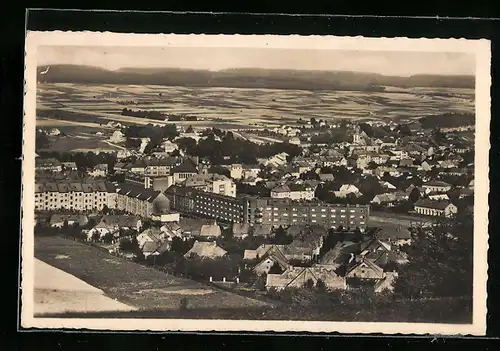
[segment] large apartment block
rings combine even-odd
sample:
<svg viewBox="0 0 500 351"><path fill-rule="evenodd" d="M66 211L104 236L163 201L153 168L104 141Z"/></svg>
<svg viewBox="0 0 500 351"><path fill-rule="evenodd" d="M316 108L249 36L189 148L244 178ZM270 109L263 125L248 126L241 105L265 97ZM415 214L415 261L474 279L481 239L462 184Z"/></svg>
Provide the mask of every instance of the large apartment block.
<svg viewBox="0 0 500 351"><path fill-rule="evenodd" d="M296 201L289 199L267 199L265 206L261 205L255 209L255 222L260 224L276 226L315 225L319 225L330 228L337 228L354 229L358 228L362 231L366 230L367 221L369 214L369 206L332 204L318 201Z"/></svg>
<svg viewBox="0 0 500 351"><path fill-rule="evenodd" d="M145 218L151 218L155 215L159 215L168 213L170 208L167 197L160 191L149 188L145 188L138 186L124 183L119 185L118 184L117 199L117 203L116 208L131 214Z"/></svg>
<svg viewBox="0 0 500 351"><path fill-rule="evenodd" d="M289 199L260 198L248 196L241 196L233 197L210 193L191 188L174 185L166 190L166 195L169 200L171 208L184 214L189 215L216 219L223 222L236 223L242 223L270 225L274 227L298 225L320 225L330 228L336 228L340 227L352 229L359 228L362 232L366 229L369 212L369 206L332 204L316 201L296 201Z"/></svg>
<svg viewBox="0 0 500 351"><path fill-rule="evenodd" d="M102 210L106 206L109 208L116 208L117 195L115 186L111 183L107 182L69 182L58 181L54 182L38 183L35 186L35 210L41 211L44 210L51 210L66 209L80 211Z"/></svg>
<svg viewBox="0 0 500 351"><path fill-rule="evenodd" d="M248 222L245 210L245 202L241 198L212 193L188 187L173 185L165 193L169 201L171 208L184 214L198 217L211 218L224 222L231 223L244 223Z"/></svg>

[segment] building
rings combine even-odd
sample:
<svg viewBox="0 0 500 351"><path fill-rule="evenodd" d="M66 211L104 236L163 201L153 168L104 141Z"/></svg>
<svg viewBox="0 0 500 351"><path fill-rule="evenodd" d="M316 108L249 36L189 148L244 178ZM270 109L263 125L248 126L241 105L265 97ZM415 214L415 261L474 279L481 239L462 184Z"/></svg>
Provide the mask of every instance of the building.
<svg viewBox="0 0 500 351"><path fill-rule="evenodd" d="M430 216L443 216L448 217L452 216L457 213L457 207L453 204L447 201L438 201L426 199L421 199L416 202L414 208L416 213L423 215Z"/></svg>
<svg viewBox="0 0 500 351"><path fill-rule="evenodd" d="M174 151L178 149L178 145L172 142L167 140L168 141L163 142L163 147L165 152L168 153L174 152Z"/></svg>
<svg viewBox="0 0 500 351"><path fill-rule="evenodd" d="M275 198L279 199L288 198L294 200L312 200L315 196L315 189L307 184L284 184L275 187L271 191L271 198Z"/></svg>
<svg viewBox="0 0 500 351"><path fill-rule="evenodd" d="M131 172L137 174L154 177L161 176L165 176L170 175L173 168L179 165L183 162L183 159L179 157L165 157L163 158L146 158L140 159L133 163L125 164L116 164L114 168L116 172Z"/></svg>
<svg viewBox="0 0 500 351"><path fill-rule="evenodd" d="M223 175L217 174L197 174L191 176L183 181L182 183L184 186L194 188L201 191L213 193L232 197L236 197L236 184L229 178Z"/></svg>
<svg viewBox="0 0 500 351"><path fill-rule="evenodd" d="M125 183L118 185L117 196L117 204L116 208L125 212L146 218L151 218L156 215L166 214L171 213L168 199L162 192L151 189L146 189L129 184Z"/></svg>
<svg viewBox="0 0 500 351"><path fill-rule="evenodd" d="M363 280L367 280L378 281L384 279L385 275L384 270L369 259L366 259L360 256L359 260L352 261L351 267L347 269L345 276L347 278L357 278Z"/></svg>
<svg viewBox="0 0 500 351"><path fill-rule="evenodd" d="M451 185L445 182L441 181L434 180L423 184L422 186L428 194L429 193L433 192L438 193L444 193L450 191L452 187Z"/></svg>
<svg viewBox="0 0 500 351"><path fill-rule="evenodd" d="M77 225L79 226L83 226L87 224L88 220L87 216L83 215L69 214L55 214L50 217L49 225L52 227L62 228L65 224L69 226Z"/></svg>
<svg viewBox="0 0 500 351"><path fill-rule="evenodd" d="M209 218L228 223L242 223L247 222L244 210L244 201L240 198L211 193L206 192L192 188L174 185L165 191L165 193L170 202L171 208L184 214L199 217Z"/></svg>
<svg viewBox="0 0 500 351"><path fill-rule="evenodd" d="M222 257L227 254L227 251L218 246L215 241L211 242L203 242L195 241L193 246L183 257L190 258L194 256L206 259L212 259Z"/></svg>
<svg viewBox="0 0 500 351"><path fill-rule="evenodd" d="M121 143L125 141L126 139L125 135L120 131L118 129L116 132L115 130L110 138L110 142L115 143Z"/></svg>
<svg viewBox="0 0 500 351"><path fill-rule="evenodd" d="M89 172L89 175L95 177L105 177L108 173L108 165L106 164L97 164L93 169L93 170Z"/></svg>
<svg viewBox="0 0 500 351"><path fill-rule="evenodd" d="M266 225L271 225L275 227L299 226L304 225L311 226L318 225L330 228L348 228L353 229L358 228L362 231L366 230L366 225L369 214L369 206L357 205L343 205L326 203L318 201L295 201L288 199L265 199L264 203L255 210L255 222Z"/></svg>
<svg viewBox="0 0 500 351"><path fill-rule="evenodd" d="M44 171L57 172L61 172L63 167L61 163L56 159L51 158L47 159L43 159L39 157L35 159L35 166L36 170Z"/></svg>
<svg viewBox="0 0 500 351"><path fill-rule="evenodd" d="M38 183L35 184L35 211L53 211L61 209L80 211L97 211L102 210L105 206L112 209L117 207L116 187L111 183L102 181L98 182L77 182L55 181L56 182Z"/></svg>
<svg viewBox="0 0 500 351"><path fill-rule="evenodd" d="M124 215L104 215L101 219L97 225L90 229L87 235L88 240L92 239L93 235L98 235L99 238L101 238L108 234L112 234L113 236L118 237L119 235L120 229L125 230L130 230L139 231L142 226L142 222L139 217Z"/></svg>
<svg viewBox="0 0 500 351"><path fill-rule="evenodd" d="M61 162L63 170L76 171L78 169L76 163L74 162Z"/></svg>
<svg viewBox="0 0 500 351"><path fill-rule="evenodd" d="M316 285L319 280L320 280L324 283L326 288L330 290L346 290L346 282L345 278L338 276L331 267L318 265L311 267L291 267L287 269L281 274L268 274L266 281L266 288L271 289L282 290L288 288L300 288L309 283Z"/></svg>
<svg viewBox="0 0 500 351"><path fill-rule="evenodd" d="M186 159L185 161L171 170L171 175L172 173L173 177L174 184L178 184L193 176L198 174L198 169L197 165L194 161L190 159Z"/></svg>
<svg viewBox="0 0 500 351"><path fill-rule="evenodd" d="M145 188L145 189L150 188L156 191L160 191L162 192L169 188L173 183L173 176L169 175L165 176L148 176L146 175L129 172L125 174L125 180L124 178L125 183L134 185Z"/></svg>
<svg viewBox="0 0 500 351"><path fill-rule="evenodd" d="M345 184L341 186L339 190L334 192L335 197L344 198L351 194L352 194L358 197L362 195L360 191L355 185L349 184Z"/></svg>
<svg viewBox="0 0 500 351"><path fill-rule="evenodd" d="M362 231L366 230L366 225L369 214L369 206L355 205L345 205L331 204L318 201L295 201L287 198L283 199L263 198L244 196L231 197L218 194L204 192L196 189L174 185L165 192L172 209L187 215L215 219L222 222L231 223L248 223L252 226L261 225L269 227L304 225L312 226L317 225L332 228L358 228Z"/></svg>

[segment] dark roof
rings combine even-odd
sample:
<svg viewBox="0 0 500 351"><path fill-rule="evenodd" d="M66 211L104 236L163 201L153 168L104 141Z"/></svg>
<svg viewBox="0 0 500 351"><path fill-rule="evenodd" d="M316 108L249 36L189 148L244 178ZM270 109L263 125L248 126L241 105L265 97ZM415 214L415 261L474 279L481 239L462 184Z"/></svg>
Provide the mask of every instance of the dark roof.
<svg viewBox="0 0 500 351"><path fill-rule="evenodd" d="M198 171L196 166L192 160L191 159L187 159L182 163L180 165L173 168L172 173L197 173Z"/></svg>

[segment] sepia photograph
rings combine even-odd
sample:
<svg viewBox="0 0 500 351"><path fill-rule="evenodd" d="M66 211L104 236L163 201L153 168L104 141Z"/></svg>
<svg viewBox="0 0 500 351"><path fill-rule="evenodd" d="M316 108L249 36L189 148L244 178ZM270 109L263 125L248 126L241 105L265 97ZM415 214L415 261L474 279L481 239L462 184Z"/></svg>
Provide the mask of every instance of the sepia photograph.
<svg viewBox="0 0 500 351"><path fill-rule="evenodd" d="M115 330L382 333L464 335L486 335L490 92L490 43L486 40L338 37L323 36L126 34L90 32L27 32L26 45L22 212L22 327Z"/></svg>

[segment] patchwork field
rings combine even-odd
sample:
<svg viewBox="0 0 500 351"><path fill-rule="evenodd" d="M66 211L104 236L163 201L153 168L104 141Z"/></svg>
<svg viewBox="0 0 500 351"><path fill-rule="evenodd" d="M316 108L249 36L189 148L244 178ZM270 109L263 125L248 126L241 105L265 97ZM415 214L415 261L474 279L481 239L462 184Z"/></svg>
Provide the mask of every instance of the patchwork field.
<svg viewBox="0 0 500 351"><path fill-rule="evenodd" d="M474 89L433 88L404 88L386 87L386 92L288 90L266 89L179 87L146 85L140 86L91 85L62 83L39 84L37 100L37 118L46 116L47 112L58 111L65 115L63 119L71 119L79 122L106 123L111 120L127 123L163 123L158 121L124 116L120 114L123 108L160 111L165 113L194 115L206 119L198 122L175 122L179 124L190 124L202 127L211 126L227 129L236 129L251 125L263 128L286 123L302 118L330 119L335 118L377 119L384 118L411 119L434 113L455 112L474 112Z"/></svg>
<svg viewBox="0 0 500 351"><path fill-rule="evenodd" d="M105 252L87 245L58 237L44 237L35 239L35 257L40 260L72 275L86 283L101 290L109 297L134 308L138 310L153 310L159 313L179 310L181 299L187 297L189 309L204 309L216 306L222 309L249 309L269 306L266 303L215 289L193 281L172 276L142 265L112 256ZM47 276L47 280L53 279Z"/></svg>

